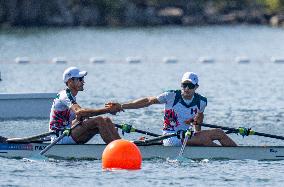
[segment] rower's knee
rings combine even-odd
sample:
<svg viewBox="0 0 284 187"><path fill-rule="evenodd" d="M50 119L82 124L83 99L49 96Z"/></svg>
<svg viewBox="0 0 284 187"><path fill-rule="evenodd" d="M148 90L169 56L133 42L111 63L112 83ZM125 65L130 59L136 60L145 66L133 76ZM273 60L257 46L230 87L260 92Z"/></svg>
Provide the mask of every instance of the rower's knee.
<svg viewBox="0 0 284 187"><path fill-rule="evenodd" d="M222 134L224 134L224 131L221 129L214 129L215 133Z"/></svg>
<svg viewBox="0 0 284 187"><path fill-rule="evenodd" d="M90 128L88 129L99 128L100 126L104 126L105 124L105 119L103 117L99 116L98 117L89 119L88 120L84 122L84 126Z"/></svg>
<svg viewBox="0 0 284 187"><path fill-rule="evenodd" d="M104 119L102 116L100 116L90 119L93 123L99 124L104 123L105 120Z"/></svg>
<svg viewBox="0 0 284 187"><path fill-rule="evenodd" d="M97 123L112 123L111 119L109 117L105 117L99 116L95 118L92 118L93 121Z"/></svg>
<svg viewBox="0 0 284 187"><path fill-rule="evenodd" d="M104 117L105 122L110 123L112 123L111 119L108 117Z"/></svg>
<svg viewBox="0 0 284 187"><path fill-rule="evenodd" d="M114 125L109 117L105 117L99 116L98 117L90 119L91 120L90 123L93 129L94 127L96 128L103 129L110 128L114 128Z"/></svg>
<svg viewBox="0 0 284 187"><path fill-rule="evenodd" d="M221 129L214 129L214 133L217 134L221 135L222 136L226 135L224 131Z"/></svg>

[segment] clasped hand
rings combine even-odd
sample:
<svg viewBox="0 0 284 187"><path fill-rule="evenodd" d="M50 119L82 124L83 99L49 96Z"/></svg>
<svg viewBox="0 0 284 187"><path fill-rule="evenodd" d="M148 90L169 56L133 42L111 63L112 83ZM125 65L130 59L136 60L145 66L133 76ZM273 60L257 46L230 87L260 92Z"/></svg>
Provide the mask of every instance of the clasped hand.
<svg viewBox="0 0 284 187"><path fill-rule="evenodd" d="M117 111L118 112L124 111L122 108L120 103L109 102L105 104L105 108L107 108L110 114L115 115L116 115Z"/></svg>

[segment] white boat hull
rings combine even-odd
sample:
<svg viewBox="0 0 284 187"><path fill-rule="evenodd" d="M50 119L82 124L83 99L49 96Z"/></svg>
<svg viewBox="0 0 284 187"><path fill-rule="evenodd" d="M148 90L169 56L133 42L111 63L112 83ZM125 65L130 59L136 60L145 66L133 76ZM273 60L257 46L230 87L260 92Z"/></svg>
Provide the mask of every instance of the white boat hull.
<svg viewBox="0 0 284 187"><path fill-rule="evenodd" d="M187 158L196 159L235 159L240 160L244 159L263 160L280 160L284 159L284 146L250 146L228 147L202 147L197 146L193 147L187 147L185 148L183 156ZM49 150L44 156L53 157L65 159L101 159L102 153L106 145L102 144L86 144L82 145L56 145ZM0 157L17 158L28 158L36 156L49 144L43 143L31 143L27 144L0 144ZM143 159L158 158L176 158L180 150L180 147L168 147L160 145L152 145L150 146L139 146Z"/></svg>

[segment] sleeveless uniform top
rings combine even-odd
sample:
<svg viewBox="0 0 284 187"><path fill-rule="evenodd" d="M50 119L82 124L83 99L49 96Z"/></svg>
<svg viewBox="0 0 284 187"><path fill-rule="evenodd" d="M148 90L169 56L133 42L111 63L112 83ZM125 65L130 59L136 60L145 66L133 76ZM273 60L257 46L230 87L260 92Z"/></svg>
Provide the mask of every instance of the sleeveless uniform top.
<svg viewBox="0 0 284 187"><path fill-rule="evenodd" d="M164 127L163 129L164 133L169 133L176 132L180 130L187 130L190 126L184 122L187 120L194 118L198 112L203 113L207 104L207 98L204 97L197 93L196 92L191 100L192 101L187 102L182 98L181 94L181 90L173 90L162 93L161 95L157 96L158 101L161 103L165 104L164 117Z"/></svg>
<svg viewBox="0 0 284 187"><path fill-rule="evenodd" d="M53 102L53 104L51 108L50 117L49 127L50 131L60 131L64 129L66 127L70 128L73 120L76 118L75 113L71 110L71 106L74 104L76 104L76 97L72 96L71 92L68 88L65 90L63 90L59 92Z"/></svg>

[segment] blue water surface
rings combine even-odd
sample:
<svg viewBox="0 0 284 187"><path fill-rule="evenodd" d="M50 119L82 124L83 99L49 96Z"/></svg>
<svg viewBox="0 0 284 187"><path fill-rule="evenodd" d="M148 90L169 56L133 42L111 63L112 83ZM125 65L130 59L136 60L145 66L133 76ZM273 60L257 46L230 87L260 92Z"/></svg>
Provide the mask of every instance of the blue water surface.
<svg viewBox="0 0 284 187"><path fill-rule="evenodd" d="M63 70L69 66L74 65L89 72L85 80L85 91L78 94L77 100L81 106L98 108L103 107L105 102L112 101L124 102L146 96L155 96L169 89L179 89L182 74L186 71L194 71L199 75L200 83L197 91L208 98L208 105L205 112L205 122L213 124L231 127L251 127L256 131L273 134L284 135L284 102L283 95L284 91L283 80L284 64L271 62L271 57L283 58L284 44L283 46L284 32L282 28L271 28L264 26L239 26L225 27L174 27L115 29L97 29L87 28L65 29L32 29L4 30L0 31L0 70L2 79L0 86L0 93L56 92L64 88L62 77ZM101 166L101 161L76 160L70 161L66 160L30 161L19 159L0 158L0 186L114 186L214 186L283 186L284 161L226 160L211 160L174 162L166 159L152 159L143 161L141 170L133 171L102 171ZM163 105L157 105L137 110L129 110L116 116L110 116L115 123L126 122L138 128L151 131L155 133L161 133ZM32 135L48 131L48 119L15 119L15 120L0 120L0 135L8 137L20 137ZM256 136L244 137L233 134L231 136L239 145L284 145L283 141ZM13 59L19 56L28 56L32 62L28 64L16 64ZM48 63L56 56L66 57L68 64L56 64ZM105 58L106 62L102 64L92 64L88 60L92 56ZM129 56L141 58L142 63L130 64L124 60ZM210 57L216 61L213 63L198 63L198 57ZM174 64L164 63L162 59L169 56L177 58L178 62ZM236 63L235 58L239 56L246 56L251 63ZM124 135L125 139L137 139L140 135L135 133ZM103 142L98 135L89 142L92 143Z"/></svg>

